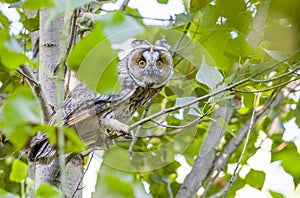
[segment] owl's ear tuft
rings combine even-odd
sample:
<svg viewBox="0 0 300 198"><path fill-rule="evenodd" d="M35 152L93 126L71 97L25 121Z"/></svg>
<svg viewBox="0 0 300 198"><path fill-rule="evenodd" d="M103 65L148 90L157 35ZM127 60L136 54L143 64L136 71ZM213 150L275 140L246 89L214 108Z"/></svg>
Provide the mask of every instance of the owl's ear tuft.
<svg viewBox="0 0 300 198"><path fill-rule="evenodd" d="M131 43L132 47L143 46L151 46L151 45L148 41L144 40L133 40Z"/></svg>
<svg viewBox="0 0 300 198"><path fill-rule="evenodd" d="M155 46L157 46L165 48L168 50L170 49L170 44L167 40L163 39L161 40L156 41Z"/></svg>

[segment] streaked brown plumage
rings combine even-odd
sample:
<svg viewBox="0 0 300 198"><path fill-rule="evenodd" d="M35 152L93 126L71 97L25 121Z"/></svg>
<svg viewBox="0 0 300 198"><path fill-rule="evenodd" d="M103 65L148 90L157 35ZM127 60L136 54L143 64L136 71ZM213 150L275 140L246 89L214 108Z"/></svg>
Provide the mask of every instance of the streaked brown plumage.
<svg viewBox="0 0 300 198"><path fill-rule="evenodd" d="M63 126L73 127L76 131L81 139L91 148L104 144L108 148L112 141L108 134L113 131L120 135L130 135L128 127L125 123L131 118L135 111L141 107L164 87L169 80L173 70L172 58L169 52L169 43L165 40L158 40L154 46L143 40L136 40L132 42L133 48L124 59L121 60L118 67L118 72L119 80L123 87L121 91L108 96L97 94L82 83L75 87L66 99L61 109L53 116L52 123L59 124L58 117L62 117ZM40 133L30 141L28 156L29 160L34 161L40 160L48 163L56 154L55 148L48 143L46 134Z"/></svg>

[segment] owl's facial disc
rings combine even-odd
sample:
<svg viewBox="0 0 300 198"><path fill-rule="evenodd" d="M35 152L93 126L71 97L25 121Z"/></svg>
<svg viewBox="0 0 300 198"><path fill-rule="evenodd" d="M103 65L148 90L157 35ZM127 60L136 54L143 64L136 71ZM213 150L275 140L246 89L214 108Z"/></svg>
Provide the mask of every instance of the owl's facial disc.
<svg viewBox="0 0 300 198"><path fill-rule="evenodd" d="M130 70L129 74L137 85L144 87L149 86L155 87L159 87L167 83L173 71L172 58L170 54L167 49L157 46L146 46L133 52L131 58L129 66L128 70Z"/></svg>

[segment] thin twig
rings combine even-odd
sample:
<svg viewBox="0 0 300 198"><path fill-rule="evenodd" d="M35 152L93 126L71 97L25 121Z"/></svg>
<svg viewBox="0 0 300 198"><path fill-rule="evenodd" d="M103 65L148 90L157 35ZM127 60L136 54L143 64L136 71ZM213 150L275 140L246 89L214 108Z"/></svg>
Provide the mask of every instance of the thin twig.
<svg viewBox="0 0 300 198"><path fill-rule="evenodd" d="M218 171L215 175L209 182L206 186L204 191L200 197L200 198L204 198L208 192L210 188L215 181L218 177L221 171L219 169Z"/></svg>
<svg viewBox="0 0 300 198"><path fill-rule="evenodd" d="M32 72L32 74L28 73L28 69L30 68L25 68L25 66L19 66L21 67L17 68L17 72L23 76L26 80L28 80L31 85L38 87L40 87L40 85L34 77Z"/></svg>
<svg viewBox="0 0 300 198"><path fill-rule="evenodd" d="M199 117L191 122L185 125L179 126L170 125L166 125L156 121L154 119L150 120L157 125L160 126L167 128L181 129L188 128L196 124L201 121L201 119L204 117L202 116L200 117Z"/></svg>
<svg viewBox="0 0 300 198"><path fill-rule="evenodd" d="M63 65L66 65L67 57L70 52L72 48L75 44L76 42L77 28L76 23L79 12L79 9L75 9L73 13L71 18L70 31L70 37L68 41L66 53ZM71 77L71 71L69 70L69 72L64 72L68 74L66 83L65 98L67 93L69 92ZM68 68L66 68L67 69L68 71Z"/></svg>
<svg viewBox="0 0 300 198"><path fill-rule="evenodd" d="M283 87L284 86L291 82L295 81L299 79L300 79L300 76L296 78L286 82L281 83L265 89L257 90L250 91L246 90L242 90L233 88L232 90L237 92L246 93L251 93L253 94L265 92L273 90L277 88Z"/></svg>
<svg viewBox="0 0 300 198"><path fill-rule="evenodd" d="M32 71L28 66L22 65L16 70L20 73L20 74L24 76L31 88L34 92L37 98L39 98L39 99L41 103L44 120L45 123L48 123L50 120L53 114L53 110L50 107L44 92L43 91L41 86L36 79Z"/></svg>
<svg viewBox="0 0 300 198"><path fill-rule="evenodd" d="M184 78L185 79L193 74L197 69L198 68L195 68L187 74L181 76L175 77L173 77L169 80L174 80L183 79Z"/></svg>
<svg viewBox="0 0 300 198"><path fill-rule="evenodd" d="M18 151L17 150L13 151L13 152L9 154L4 157L0 158L0 161L5 160L9 157L14 155L14 154Z"/></svg>
<svg viewBox="0 0 300 198"><path fill-rule="evenodd" d="M138 127L135 134L132 134L133 138L128 151L130 157L131 155L132 157L133 150L139 135L142 128L142 125L138 126ZM150 107L152 101L152 97L147 103L145 108L142 114L141 119L144 119L145 118L148 111Z"/></svg>
<svg viewBox="0 0 300 198"><path fill-rule="evenodd" d="M240 167L239 169L241 161L243 158L249 141L250 133L254 125L256 118L256 109L258 101L258 94L255 94L254 105L250 122L246 137L245 143L242 150L241 154L239 158L236 166L232 176L229 182L226 186L224 192L224 198L226 198L227 193L232 184L236 178L238 173L240 169Z"/></svg>
<svg viewBox="0 0 300 198"><path fill-rule="evenodd" d="M141 138L145 139L144 138L148 139L151 138L158 138L166 136L172 136L177 134L181 132L184 128L179 128L181 129L176 129L172 131L165 133L158 134L148 135L142 136L138 136L139 140Z"/></svg>
<svg viewBox="0 0 300 198"><path fill-rule="evenodd" d="M88 170L92 160L94 156L95 150L94 151L93 149L92 154L89 161L88 162L86 169L80 179L79 183L77 185L76 189L73 193L71 197L71 198L75 197L76 192L82 189L83 188L85 187L80 187L81 183L83 180L83 178Z"/></svg>
<svg viewBox="0 0 300 198"><path fill-rule="evenodd" d="M167 178L163 178L163 182L166 184L167 190L169 197L169 198L173 198L173 192L172 192L170 180Z"/></svg>
<svg viewBox="0 0 300 198"><path fill-rule="evenodd" d="M254 79L250 79L250 81L259 83L263 83L272 81L276 80L281 79L284 77L294 73L296 71L300 69L300 65L287 72L275 77L268 79L262 80Z"/></svg>
<svg viewBox="0 0 300 198"><path fill-rule="evenodd" d="M184 30L175 46L173 51L172 56L173 57L175 56L178 49L180 45L183 40L183 39L187 33L191 25L191 22L188 22L187 25L186 25Z"/></svg>

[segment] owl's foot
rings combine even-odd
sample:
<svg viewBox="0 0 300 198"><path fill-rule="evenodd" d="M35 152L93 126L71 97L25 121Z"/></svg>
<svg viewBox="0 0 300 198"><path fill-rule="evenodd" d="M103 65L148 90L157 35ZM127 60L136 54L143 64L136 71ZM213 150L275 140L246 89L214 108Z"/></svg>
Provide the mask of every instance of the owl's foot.
<svg viewBox="0 0 300 198"><path fill-rule="evenodd" d="M110 131L114 131L116 134L110 137L114 138L122 136L125 138L131 139L130 138L132 135L128 125L121 122L115 119L110 118L106 118L101 120L101 124L107 129Z"/></svg>

